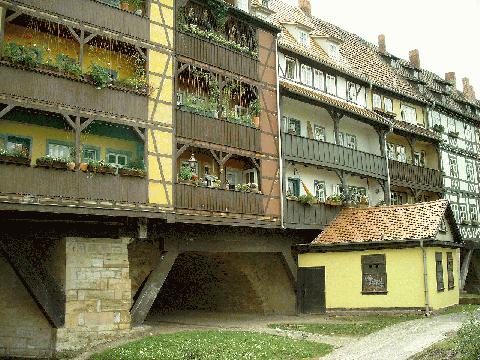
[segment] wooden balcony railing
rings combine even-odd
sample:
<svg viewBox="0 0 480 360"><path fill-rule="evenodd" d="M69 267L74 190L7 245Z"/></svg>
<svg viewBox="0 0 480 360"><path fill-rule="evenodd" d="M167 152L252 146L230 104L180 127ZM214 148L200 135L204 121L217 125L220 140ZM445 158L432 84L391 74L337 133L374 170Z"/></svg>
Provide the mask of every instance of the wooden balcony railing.
<svg viewBox="0 0 480 360"><path fill-rule="evenodd" d="M0 194L7 194L30 195L29 196L75 199L100 200L120 202L144 204L148 203L147 188L147 179L97 174L89 174L81 172L77 172L12 165L0 164Z"/></svg>
<svg viewBox="0 0 480 360"><path fill-rule="evenodd" d="M222 119L217 119L204 116L184 111L177 110L176 119L176 136L222 145L257 152L261 151L261 132L257 128L235 123Z"/></svg>
<svg viewBox="0 0 480 360"><path fill-rule="evenodd" d="M176 46L177 53L183 56L229 71L239 74L252 79L258 79L258 60L224 46L201 38L193 35L177 31Z"/></svg>
<svg viewBox="0 0 480 360"><path fill-rule="evenodd" d="M83 82L60 77L37 71L29 71L22 69L9 66L5 64L0 64L1 81L0 82L0 93L9 94L13 94L16 96L79 108L86 110L97 111L122 116L145 120L148 118L148 97L122 91L107 88L100 90L96 89L93 85Z"/></svg>
<svg viewBox="0 0 480 360"><path fill-rule="evenodd" d="M121 11L113 6L109 6L104 3L116 4L112 1L95 1L87 0L65 1L26 0L25 0L18 0L18 2L57 14L63 17L75 19L96 26L112 30L119 33L129 35L147 41L149 40L149 22L147 18L133 14L127 11Z"/></svg>
<svg viewBox="0 0 480 360"><path fill-rule="evenodd" d="M236 191L203 187L198 187L187 184L176 184L175 207L179 209L184 209L228 213L254 215L264 215L263 195L254 193L249 193Z"/></svg>
<svg viewBox="0 0 480 360"><path fill-rule="evenodd" d="M287 199L285 203L284 212L284 218L285 226L289 228L302 229L321 229L328 225L336 216L341 209L341 207L322 204L304 205L297 201Z"/></svg>
<svg viewBox="0 0 480 360"><path fill-rule="evenodd" d="M436 192L443 192L443 180L442 173L437 170L417 166L392 160L389 160L389 167L391 183L393 185L407 187L422 190Z"/></svg>
<svg viewBox="0 0 480 360"><path fill-rule="evenodd" d="M386 160L380 156L348 148L334 144L315 140L298 136L293 134L283 133L283 150L285 159L300 162L337 169L381 179L387 179Z"/></svg>

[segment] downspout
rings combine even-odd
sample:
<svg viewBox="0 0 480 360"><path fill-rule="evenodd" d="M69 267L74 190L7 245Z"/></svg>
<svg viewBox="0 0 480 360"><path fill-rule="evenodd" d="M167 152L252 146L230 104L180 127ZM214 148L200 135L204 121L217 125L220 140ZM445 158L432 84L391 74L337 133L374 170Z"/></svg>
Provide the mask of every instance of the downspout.
<svg viewBox="0 0 480 360"><path fill-rule="evenodd" d="M278 70L279 68L278 43L278 39L280 35L278 33L275 41L276 73L277 107L277 115L278 119L277 123L278 127L278 143L279 169L280 201L280 207L281 215L280 213L281 224L281 228L285 230L284 219L284 212L283 179L283 174L284 170L283 166L282 147L282 139L281 126L282 120L280 104L280 90Z"/></svg>
<svg viewBox="0 0 480 360"><path fill-rule="evenodd" d="M425 307L427 317L430 313L430 301L429 296L428 277L427 262L427 258L426 249L425 251L423 240L420 241L420 246L422 250L423 258L424 278L424 287Z"/></svg>

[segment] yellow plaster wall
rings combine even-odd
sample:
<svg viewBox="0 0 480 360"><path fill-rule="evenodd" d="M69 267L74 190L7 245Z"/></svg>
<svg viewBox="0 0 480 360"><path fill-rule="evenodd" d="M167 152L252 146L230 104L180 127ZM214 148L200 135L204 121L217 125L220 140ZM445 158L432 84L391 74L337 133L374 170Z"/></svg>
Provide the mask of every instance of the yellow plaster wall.
<svg viewBox="0 0 480 360"><path fill-rule="evenodd" d="M163 127L148 132L147 140L149 156L148 160L149 178L149 202L165 206L172 205L173 198L172 194L174 178L173 169L173 133L165 130L173 128L173 110L172 101L174 93L173 78L173 69L174 63L172 54L174 36L173 27L174 21L173 0L162 0L160 1L152 1L150 5L150 41L161 46L164 51L148 50L148 60L149 84L152 90L149 96L148 107L148 113L149 121Z"/></svg>
<svg viewBox="0 0 480 360"><path fill-rule="evenodd" d="M452 249L438 248L432 247L434 248L427 248L427 269L429 276L429 292L431 308L435 310L454 305L459 303L459 277L460 257L460 253L459 249ZM440 251L442 254L443 276L445 290L441 291L437 291L436 276L436 268L435 253ZM452 252L454 264L453 263L454 277L455 281L453 290L448 289L447 255L447 254L447 252Z"/></svg>
<svg viewBox="0 0 480 360"><path fill-rule="evenodd" d="M50 127L27 124L5 120L0 121L0 135L4 134L28 137L32 139L32 147L31 151L32 159L32 164L34 164L36 158L46 155L47 145L47 140L53 140L71 143L73 146L75 142L75 136L73 131L68 131ZM82 144L98 147L100 148L100 159L106 159L106 153L107 149L127 151L131 152L135 159L137 152L137 142L88 134L83 134L81 138Z"/></svg>
<svg viewBox="0 0 480 360"><path fill-rule="evenodd" d="M417 141L415 145L415 151L417 152L424 151L426 155L426 160L425 167L433 169L439 170L438 153L434 145L426 142ZM407 162L413 165L413 160L411 154L411 148L406 138L397 134L389 134L387 138L387 142L393 144L405 146Z"/></svg>
<svg viewBox="0 0 480 360"><path fill-rule="evenodd" d="M423 272L423 257L421 248L412 248L410 249L394 249L342 252L314 253L300 254L298 258L299 267L316 267L325 266L326 288L326 309L343 308L351 309L362 308L425 308ZM361 255L385 254L386 258L387 280L387 295L362 295L362 278ZM436 294L435 255L435 248L427 249L427 254L430 296L432 309L436 309L458 303L458 290ZM458 255L456 250L441 250L445 252L454 251L456 255L454 267L456 280L458 276ZM446 254L444 264L445 286L447 286Z"/></svg>
<svg viewBox="0 0 480 360"><path fill-rule="evenodd" d="M28 28L8 23L6 27L5 38L7 42L13 41L22 45L32 46L36 45L44 50L44 61L50 60L55 63L57 54L62 53L76 59L79 57L79 44L74 40L56 36L41 32ZM83 72L88 72L92 64L97 64L103 67L117 71L120 79L131 77L135 72L134 58L128 55L117 52L110 51L106 49L94 46L95 38L90 45L85 45L84 50Z"/></svg>

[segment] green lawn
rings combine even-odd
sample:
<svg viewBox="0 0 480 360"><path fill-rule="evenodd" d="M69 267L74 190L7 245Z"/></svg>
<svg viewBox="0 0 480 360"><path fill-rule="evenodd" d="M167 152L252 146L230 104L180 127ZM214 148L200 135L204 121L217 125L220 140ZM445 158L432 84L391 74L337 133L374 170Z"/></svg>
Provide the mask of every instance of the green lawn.
<svg viewBox="0 0 480 360"><path fill-rule="evenodd" d="M93 356L89 360L103 360L107 359L130 360L136 359L141 360L234 360L240 359L257 360L296 360L317 358L330 352L333 348L329 345L300 340L296 340L272 335L250 332L226 331L210 331L201 331L181 332L148 337Z"/></svg>
<svg viewBox="0 0 480 360"><path fill-rule="evenodd" d="M396 316L388 315L373 315L371 316L348 316L326 317L324 321L315 323L289 324L270 324L269 328L277 328L285 330L292 330L324 335L345 336L365 336L372 333L394 324L410 320L420 319L422 317L418 315L400 315Z"/></svg>
<svg viewBox="0 0 480 360"><path fill-rule="evenodd" d="M461 312L468 313L472 313L475 311L480 309L480 305L475 305L463 304L461 305L457 305L440 311L441 316L442 315L446 314L461 313Z"/></svg>
<svg viewBox="0 0 480 360"><path fill-rule="evenodd" d="M434 345L422 352L410 358L409 360L429 360L433 359L438 360L450 360L461 359L460 355L457 353L456 348L455 341L455 337L453 337L438 343Z"/></svg>

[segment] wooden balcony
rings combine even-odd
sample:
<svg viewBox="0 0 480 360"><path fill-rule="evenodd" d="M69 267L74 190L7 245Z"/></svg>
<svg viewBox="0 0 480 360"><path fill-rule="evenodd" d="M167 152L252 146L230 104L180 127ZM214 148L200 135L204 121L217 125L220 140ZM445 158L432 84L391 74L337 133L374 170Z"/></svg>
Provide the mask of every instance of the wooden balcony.
<svg viewBox="0 0 480 360"><path fill-rule="evenodd" d="M418 190L437 192L443 192L443 179L442 174L440 171L428 168L421 167L413 165L392 160L389 160L389 167L391 182L392 185L412 188Z"/></svg>
<svg viewBox="0 0 480 360"><path fill-rule="evenodd" d="M177 31L176 46L176 50L178 54L222 69L228 71L253 79L258 79L258 60L224 46L201 38L193 35Z"/></svg>
<svg viewBox="0 0 480 360"><path fill-rule="evenodd" d="M176 135L180 137L222 145L255 152L261 151L261 132L257 128L235 123L222 119L217 119L204 116L185 111L177 110L176 115Z"/></svg>
<svg viewBox="0 0 480 360"><path fill-rule="evenodd" d="M342 170L360 175L369 176L380 179L387 179L386 160L380 156L348 148L334 144L315 140L294 135L293 134L283 133L283 152L286 160L290 160L335 169Z"/></svg>
<svg viewBox="0 0 480 360"><path fill-rule="evenodd" d="M286 228L303 229L322 229L332 221L340 211L342 207L322 204L308 205L304 205L297 201L286 199L284 210L284 220Z"/></svg>
<svg viewBox="0 0 480 360"><path fill-rule="evenodd" d="M40 197L71 199L83 199L95 201L106 201L144 204L148 203L147 187L147 179L97 174L93 175L81 172L77 172L22 166L0 164L0 194L4 195L9 194L13 194Z"/></svg>
<svg viewBox="0 0 480 360"><path fill-rule="evenodd" d="M176 191L175 200L175 208L180 209L185 209L199 211L205 211L221 213L252 215L261 215L265 214L263 200L264 196L260 194L241 192L237 191L194 186L187 184L176 184L175 191Z"/></svg>
<svg viewBox="0 0 480 360"><path fill-rule="evenodd" d="M149 22L147 18L126 11L122 11L114 6L110 6L101 1L84 0L68 1L23 0L18 0L18 2L50 12L58 14L62 17L75 19L96 26L112 30L119 33L129 35L144 40L149 40Z"/></svg>
<svg viewBox="0 0 480 360"><path fill-rule="evenodd" d="M118 116L124 116L144 120L148 118L148 97L126 92L107 88L99 90L89 83L56 76L40 71L30 71L13 67L0 63L0 70L2 82L0 80L0 93L9 94L34 100L69 106L95 112L101 112L111 114Z"/></svg>

